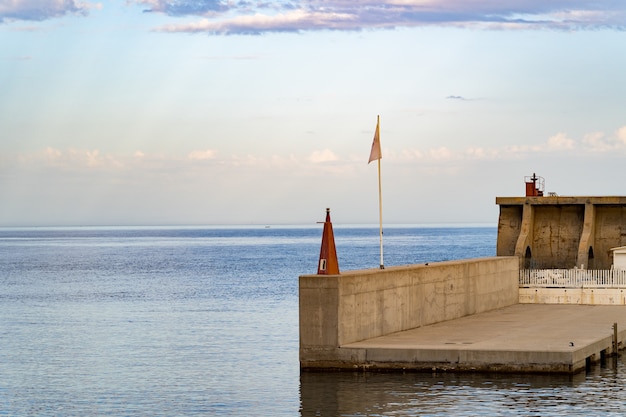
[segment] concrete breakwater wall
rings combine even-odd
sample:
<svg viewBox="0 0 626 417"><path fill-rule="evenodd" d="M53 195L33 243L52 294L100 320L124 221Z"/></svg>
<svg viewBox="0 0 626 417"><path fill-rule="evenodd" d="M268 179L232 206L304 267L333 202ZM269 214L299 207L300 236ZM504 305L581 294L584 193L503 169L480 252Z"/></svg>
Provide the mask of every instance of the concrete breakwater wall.
<svg viewBox="0 0 626 417"><path fill-rule="evenodd" d="M346 272L339 275L304 275L299 278L300 304L300 361L302 369L327 369L352 367L358 361L352 349L341 349L343 345L488 311L512 305L518 303L519 260L515 255L404 266Z"/></svg>

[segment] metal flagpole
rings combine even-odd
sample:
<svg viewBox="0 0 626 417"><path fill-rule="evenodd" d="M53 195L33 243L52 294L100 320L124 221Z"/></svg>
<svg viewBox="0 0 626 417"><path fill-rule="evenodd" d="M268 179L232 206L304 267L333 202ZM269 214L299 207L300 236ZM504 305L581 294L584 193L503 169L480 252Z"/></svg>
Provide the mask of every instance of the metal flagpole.
<svg viewBox="0 0 626 417"><path fill-rule="evenodd" d="M384 269L383 252L383 231L382 208L382 195L381 172L381 157L378 160L378 166L379 200L379 212L380 234L380 269Z"/></svg>
<svg viewBox="0 0 626 417"><path fill-rule="evenodd" d="M379 199L379 211L380 233L380 269L384 269L383 252L383 239L382 216L382 193L381 170L381 162L382 154L380 146L380 116L377 116L377 122L376 129L369 159L368 164L376 159L378 162L378 177Z"/></svg>
<svg viewBox="0 0 626 417"><path fill-rule="evenodd" d="M381 165L382 153L381 151L378 160L378 171L379 205L379 220L380 242L380 269L384 269L383 250L383 231L382 208L382 193L381 170ZM380 117L378 114L377 119L377 132L376 132L379 141L378 145L380 149Z"/></svg>

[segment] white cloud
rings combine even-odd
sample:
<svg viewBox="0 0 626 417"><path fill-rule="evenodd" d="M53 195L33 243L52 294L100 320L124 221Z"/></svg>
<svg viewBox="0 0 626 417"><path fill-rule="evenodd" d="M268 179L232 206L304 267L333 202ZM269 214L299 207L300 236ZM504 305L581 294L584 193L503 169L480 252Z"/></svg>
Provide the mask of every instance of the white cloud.
<svg viewBox="0 0 626 417"><path fill-rule="evenodd" d="M424 26L444 26L498 29L555 29L572 30L605 28L622 30L626 29L626 3L613 0L599 0L592 2L584 0L512 0L504 1L482 0L382 0L378 1L324 0L300 0L273 2L237 2L226 0L128 0L146 11L175 17L196 16L202 19L196 22L160 26L155 30L165 32L199 32L219 34L256 34L268 32L327 30L361 30L371 28L389 28ZM71 15L87 15L90 9L103 7L100 3L90 3L78 0L10 0L0 2L0 23L13 20L39 21Z"/></svg>
<svg viewBox="0 0 626 417"><path fill-rule="evenodd" d="M215 159L217 151L210 149L206 149L208 150L195 150L191 152L187 155L190 160L204 160Z"/></svg>
<svg viewBox="0 0 626 417"><path fill-rule="evenodd" d="M584 135L583 142L586 146L588 150L596 152L605 152L611 149L610 144L606 140L605 134L602 132L594 132Z"/></svg>
<svg viewBox="0 0 626 417"><path fill-rule="evenodd" d="M309 156L309 161L316 164L320 163L331 162L339 160L339 159L335 153L328 149L325 149L321 151L315 151Z"/></svg>
<svg viewBox="0 0 626 417"><path fill-rule="evenodd" d="M423 161L441 162L448 161L473 160L520 159L534 155L560 153L565 153L572 156L582 154L586 152L606 153L621 150L626 150L626 125L616 131L613 136L608 137L602 132L594 132L586 134L580 142L572 138L562 131L550 137L543 143L516 145L508 145L502 148L488 147L468 147L464 149L455 149L444 146L438 148L422 149L405 149L398 151L391 149L386 152L387 159L404 162Z"/></svg>
<svg viewBox="0 0 626 417"><path fill-rule="evenodd" d="M96 150L92 151L86 151L85 154L87 165L91 167L96 167L101 165L102 161L99 156L99 150Z"/></svg>
<svg viewBox="0 0 626 417"><path fill-rule="evenodd" d="M626 126L619 128L616 134L617 139L622 145L626 146Z"/></svg>
<svg viewBox="0 0 626 417"><path fill-rule="evenodd" d="M73 0L12 0L0 2L0 24L6 20L15 20L40 21L59 17L70 14L86 15L91 8L100 8L101 4L93 4L85 2Z"/></svg>
<svg viewBox="0 0 626 417"><path fill-rule="evenodd" d="M403 160L411 161L414 160L419 160L423 158L425 154L421 151L417 149L406 149L401 151L399 158ZM395 152L392 151L389 153L392 158L395 156Z"/></svg>
<svg viewBox="0 0 626 417"><path fill-rule="evenodd" d="M273 15L261 14L235 16L222 20L215 20L203 19L194 23L174 25L168 25L158 28L157 31L166 32L203 32L229 34L227 33L254 34L264 32L284 32L317 29L348 29L358 28L361 24L353 25L357 17L351 14L321 11L317 12L303 9Z"/></svg>
<svg viewBox="0 0 626 417"><path fill-rule="evenodd" d="M61 157L62 153L59 150L49 147L44 150L45 155L48 160L53 161Z"/></svg>
<svg viewBox="0 0 626 417"><path fill-rule="evenodd" d="M626 126L625 126L618 129L613 135L609 136L602 132L596 132L587 134L583 139L583 142L586 146L586 150L599 153L604 152L613 152L626 149Z"/></svg>
<svg viewBox="0 0 626 417"><path fill-rule="evenodd" d="M547 149L551 151L565 150L569 150L574 148L574 140L568 138L565 133L558 133L548 139L547 145Z"/></svg>
<svg viewBox="0 0 626 417"><path fill-rule="evenodd" d="M231 158L231 162L233 166L254 166L265 165L266 161L262 158L257 156L248 154L244 156L234 155Z"/></svg>
<svg viewBox="0 0 626 417"><path fill-rule="evenodd" d="M325 30L359 30L369 28L389 28L439 25L499 29L542 29L546 28L572 30L606 28L623 30L626 26L626 4L610 0L600 0L593 2L581 0L558 0L549 2L536 0L493 1L489 0L385 0L378 1L316 0L303 0L281 3L220 2L215 0L199 3L194 0L135 0L136 4L151 4L151 11L177 16L192 15L205 17L198 22L175 25L165 25L156 30L167 32L203 32L221 34L255 34L265 32Z"/></svg>
<svg viewBox="0 0 626 417"><path fill-rule="evenodd" d="M95 150L70 148L63 151L52 147L48 147L43 150L38 152L21 154L17 156L16 163L23 168L52 168L66 170L76 170L85 169L89 170L98 169L117 169L125 166L124 157L116 156L109 154L101 154L100 150L96 149Z"/></svg>
<svg viewBox="0 0 626 417"><path fill-rule="evenodd" d="M49 147L36 152L20 155L4 153L0 156L0 187L9 202L2 209L2 223L7 224L96 224L163 223L266 222L277 218L279 222L317 220L317 208L333 207L338 215L357 212L363 201L371 200L376 216L376 168L366 164L367 154L353 158L324 148L310 154L238 155L214 154L214 163L190 163L189 154L169 155L144 151L131 151L125 154L112 154L100 149L60 149ZM446 203L432 205L430 210L419 211L419 199L406 199L407 186L417 193L436 192L445 197L469 192L473 181L486 180L486 187L476 187L479 194L474 200L486 201L482 210L493 210L493 195L507 195L511 189L516 193L517 175L534 172L548 176L558 192L567 193L566 187L557 183L560 176L574 178L582 161L595 171L607 168L607 155L626 149L626 125L609 135L598 132L577 139L560 132L538 143L514 147L455 147L451 144L421 149L403 149L385 148L383 174L390 221L438 221L454 219L458 212L442 217ZM598 189L598 180L587 186L590 192L615 193L614 188ZM607 153L588 158L590 142ZM55 210L46 210L46 217L42 219L40 210L31 209L45 204ZM618 162L609 171L621 176L619 158L612 158ZM250 195L255 195L255 204L250 205ZM205 150L197 154L207 156L211 154ZM346 214L350 221L356 221L352 214ZM369 215L361 213L365 222ZM493 172L502 173L494 177Z"/></svg>
<svg viewBox="0 0 626 417"><path fill-rule="evenodd" d="M85 149L69 148L65 150L48 147L37 152L3 156L2 161L5 167L32 170L49 169L67 172L99 172L105 174L116 175L123 172L184 173L191 175L203 169L211 170L215 167L225 172L231 168L244 168L253 175L254 169L258 172L290 172L297 176L301 174L307 176L314 172L319 172L320 166L327 172L345 172L356 173L365 166L366 158L347 155L340 155L329 149L316 150L307 156L290 154L286 155L275 154L270 156L251 154L220 157L216 149L193 150L183 157L138 151L126 154L103 153L98 149ZM515 145L509 145L502 147L474 147L458 148L447 146L421 149L417 148L403 149L385 148L384 159L388 163L412 164L416 162L433 166L444 164L451 162L492 160L522 160L530 157L558 153L564 156L576 156L591 152L598 154L622 152L626 152L626 125L609 135L602 132L592 132L585 135L579 140L573 139L563 132L555 134L542 143ZM189 164L188 161L207 161L208 159L216 162L211 164Z"/></svg>
<svg viewBox="0 0 626 417"><path fill-rule="evenodd" d="M500 154L499 150L489 148L477 147L470 147L465 150L465 154L471 159L485 160L497 158Z"/></svg>
<svg viewBox="0 0 626 417"><path fill-rule="evenodd" d="M441 148L431 149L428 152L429 157L436 160L448 160L452 158L453 154L447 147L439 147Z"/></svg>

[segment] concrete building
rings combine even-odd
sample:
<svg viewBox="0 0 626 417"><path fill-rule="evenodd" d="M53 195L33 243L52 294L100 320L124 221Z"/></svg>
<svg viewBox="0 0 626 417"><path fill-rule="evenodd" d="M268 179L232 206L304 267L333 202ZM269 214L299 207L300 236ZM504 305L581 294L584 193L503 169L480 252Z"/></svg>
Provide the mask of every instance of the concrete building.
<svg viewBox="0 0 626 417"><path fill-rule="evenodd" d="M520 260L520 267L524 269L547 269L551 268L566 269L611 269L613 262L613 250L626 245L626 197L615 196L603 197L562 197L552 193L544 194L545 180L533 173L531 177L525 177L525 197L497 197L496 202L500 207L498 226L497 249L497 256L518 256Z"/></svg>
<svg viewBox="0 0 626 417"><path fill-rule="evenodd" d="M626 197L590 197L529 196L525 197L497 197L496 202L500 207L498 225L497 256L519 256L522 268L559 268L610 269L613 262L612 248L626 246Z"/></svg>

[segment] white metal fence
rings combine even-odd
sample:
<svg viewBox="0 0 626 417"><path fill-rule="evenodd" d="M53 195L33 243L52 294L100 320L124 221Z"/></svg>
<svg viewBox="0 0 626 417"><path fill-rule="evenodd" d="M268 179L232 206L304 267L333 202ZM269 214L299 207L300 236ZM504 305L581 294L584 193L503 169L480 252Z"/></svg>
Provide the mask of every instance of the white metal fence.
<svg viewBox="0 0 626 417"><path fill-rule="evenodd" d="M596 270L574 269L520 269L519 285L521 287L558 288L579 288L583 287L592 288L626 288L626 270Z"/></svg>

